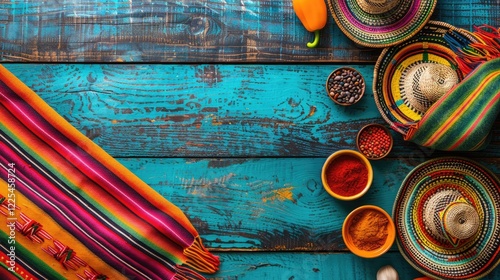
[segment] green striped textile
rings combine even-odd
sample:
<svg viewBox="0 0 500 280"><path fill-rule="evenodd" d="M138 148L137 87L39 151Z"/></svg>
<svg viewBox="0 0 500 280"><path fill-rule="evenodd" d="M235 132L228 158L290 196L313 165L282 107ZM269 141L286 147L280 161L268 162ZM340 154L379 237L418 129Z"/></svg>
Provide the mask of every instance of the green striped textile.
<svg viewBox="0 0 500 280"><path fill-rule="evenodd" d="M500 57L481 64L460 83L440 98L437 102L432 105L419 122L411 126L408 132L405 136L405 140L411 141L419 145L433 148L438 150L455 151L471 151L483 149L487 146L491 137L490 132L500 110L499 100L500 96Z"/></svg>

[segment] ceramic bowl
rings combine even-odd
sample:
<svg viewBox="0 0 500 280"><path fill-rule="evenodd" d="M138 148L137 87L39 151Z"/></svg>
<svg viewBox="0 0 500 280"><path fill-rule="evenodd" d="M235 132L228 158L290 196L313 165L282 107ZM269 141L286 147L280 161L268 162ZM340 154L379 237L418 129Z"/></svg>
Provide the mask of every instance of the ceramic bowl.
<svg viewBox="0 0 500 280"><path fill-rule="evenodd" d="M370 160L376 160L381 159L385 157L389 154L392 149L393 145L393 138L388 128L380 124L373 123L365 126L360 129L356 137L356 144L358 151L359 151Z"/></svg>
<svg viewBox="0 0 500 280"><path fill-rule="evenodd" d="M386 211L379 207L374 205L365 205L354 209L345 219L342 228L342 234L344 242L349 250L356 255L365 258L375 258L381 256L389 250L395 241L395 226L391 216ZM368 221L372 216L381 217L385 217L385 223L378 223L378 226L382 227L384 234L381 234L380 228L368 228L364 230L356 229L357 225L364 224L369 224ZM377 240L376 243L367 242L367 240ZM369 223L373 225L377 223Z"/></svg>
<svg viewBox="0 0 500 280"><path fill-rule="evenodd" d="M331 72L326 81L326 91L329 98L339 105L346 106L352 105L358 102L364 96L366 85L365 80L361 73L355 69L350 67L341 67Z"/></svg>
<svg viewBox="0 0 500 280"><path fill-rule="evenodd" d="M339 150L330 155L323 164L321 175L322 183L325 190L333 197L342 200L354 200L364 195L369 189L373 180L373 169L368 159L358 151L352 150ZM361 189L354 193L349 188L357 183L357 177L362 171L366 171L366 184L363 185ZM347 167L346 160L350 163L355 162L357 167L362 168L362 170L355 169L351 166L349 170L341 171L342 167ZM349 172L347 181L342 178L343 173L346 173ZM343 183L341 187L339 182Z"/></svg>

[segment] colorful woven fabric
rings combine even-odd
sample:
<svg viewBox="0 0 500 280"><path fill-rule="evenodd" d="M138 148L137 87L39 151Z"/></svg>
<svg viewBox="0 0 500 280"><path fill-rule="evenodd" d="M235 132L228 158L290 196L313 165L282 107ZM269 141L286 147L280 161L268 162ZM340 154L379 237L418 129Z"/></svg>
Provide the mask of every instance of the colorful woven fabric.
<svg viewBox="0 0 500 280"><path fill-rule="evenodd" d="M492 172L475 162L467 159L455 157L445 157L430 160L419 165L410 172L402 183L396 198L393 209L393 218L395 222L397 245L404 258L415 268L422 273L433 279L479 279L484 277L500 263L500 248L499 244L500 236L500 181ZM450 222L460 229L457 237L454 231L446 226ZM457 213L448 213L449 209L456 210L459 205ZM446 219L448 215L456 221Z"/></svg>
<svg viewBox="0 0 500 280"><path fill-rule="evenodd" d="M327 3L330 11L335 21L342 32L357 44L369 47L385 47L395 45L408 39L417 33L428 21L433 12L436 5L437 0L420 0L416 1L404 0L390 0L380 1L358 0L328 0Z"/></svg>
<svg viewBox="0 0 500 280"><path fill-rule="evenodd" d="M7 261L0 271L1 279L18 275L15 269L21 269L39 279L204 279L198 272L212 273L218 270L219 259L204 248L196 230L181 210L161 196L98 146L74 128L25 85L4 68L0 66L0 182L1 222L14 224L12 229L3 227L0 236L1 244L8 244L13 239L15 244L0 247L5 257L14 252L16 261L12 267ZM6 272L15 272L8 277Z"/></svg>
<svg viewBox="0 0 500 280"><path fill-rule="evenodd" d="M437 21L429 21L419 33L410 39L400 44L384 49L377 60L374 71L373 88L374 96L377 107L382 116L392 129L404 135L408 132L409 126L419 121L430 106L449 90L461 81L464 77L457 62L457 53L453 50L453 46L460 45L467 45L475 39L467 31L456 28L446 23Z"/></svg>
<svg viewBox="0 0 500 280"><path fill-rule="evenodd" d="M430 107L419 122L411 126L403 139L428 147L440 150L457 151L471 151L483 149L488 145L491 135L491 129L500 111L500 57L481 64L455 87L444 95Z"/></svg>
<svg viewBox="0 0 500 280"><path fill-rule="evenodd" d="M458 54L458 61L461 71L466 75L468 74L482 63L500 57L500 29L498 29L488 25L483 25L479 26L474 26L474 31L469 34L476 39L468 44L458 44L453 46L454 51Z"/></svg>

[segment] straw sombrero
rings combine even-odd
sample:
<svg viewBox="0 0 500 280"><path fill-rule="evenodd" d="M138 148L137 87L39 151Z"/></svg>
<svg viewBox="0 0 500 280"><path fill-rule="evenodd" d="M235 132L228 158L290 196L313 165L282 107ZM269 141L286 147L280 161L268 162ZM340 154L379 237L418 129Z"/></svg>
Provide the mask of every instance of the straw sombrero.
<svg viewBox="0 0 500 280"><path fill-rule="evenodd" d="M398 248L405 259L417 270L433 279L477 279L483 277L494 269L499 264L500 240L500 182L497 177L483 166L468 159L457 157L444 157L427 161L418 166L407 175L396 197L393 212L393 216L396 227L396 236Z"/></svg>
<svg viewBox="0 0 500 280"><path fill-rule="evenodd" d="M404 0L327 0L329 9L335 21L344 34L359 45L370 47L385 47L395 45L408 39L421 29L428 21L436 5L437 0L422 0L418 1Z"/></svg>
<svg viewBox="0 0 500 280"><path fill-rule="evenodd" d="M374 72L373 89L376 105L385 121L396 131L404 135L408 132L408 126L418 121L432 104L450 89L461 81L464 76L458 66L456 58L457 54L453 49L455 45L463 45L475 40L468 32L443 22L435 21L429 21L414 37L395 46L385 48L381 53L375 65Z"/></svg>

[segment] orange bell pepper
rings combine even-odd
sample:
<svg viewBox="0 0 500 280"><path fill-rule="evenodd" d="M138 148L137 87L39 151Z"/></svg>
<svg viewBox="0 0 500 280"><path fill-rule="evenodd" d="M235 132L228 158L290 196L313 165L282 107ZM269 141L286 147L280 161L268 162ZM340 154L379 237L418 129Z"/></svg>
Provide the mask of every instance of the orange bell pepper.
<svg viewBox="0 0 500 280"><path fill-rule="evenodd" d="M315 37L313 42L308 42L307 45L310 49L316 47L319 41L319 31L326 25L327 19L327 10L326 5L324 0L292 0L292 5L295 12L297 16L303 25L309 32L315 32Z"/></svg>

